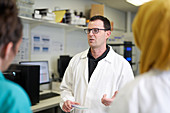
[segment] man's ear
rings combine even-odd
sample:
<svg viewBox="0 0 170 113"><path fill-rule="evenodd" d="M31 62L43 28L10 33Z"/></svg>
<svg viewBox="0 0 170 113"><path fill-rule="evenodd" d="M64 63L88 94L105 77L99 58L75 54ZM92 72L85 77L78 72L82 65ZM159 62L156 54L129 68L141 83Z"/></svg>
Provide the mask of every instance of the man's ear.
<svg viewBox="0 0 170 113"><path fill-rule="evenodd" d="M111 33L111 31L106 31L106 35L107 39L110 37Z"/></svg>
<svg viewBox="0 0 170 113"><path fill-rule="evenodd" d="M10 53L11 53L13 47L13 43L11 42L10 42L4 47L4 58L6 58L10 57Z"/></svg>

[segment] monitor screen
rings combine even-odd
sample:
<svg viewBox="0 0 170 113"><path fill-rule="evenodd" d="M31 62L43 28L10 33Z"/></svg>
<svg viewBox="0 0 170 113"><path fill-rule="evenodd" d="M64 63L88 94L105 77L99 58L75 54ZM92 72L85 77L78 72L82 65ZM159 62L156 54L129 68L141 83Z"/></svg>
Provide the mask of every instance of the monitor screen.
<svg viewBox="0 0 170 113"><path fill-rule="evenodd" d="M49 83L50 81L49 70L48 65L48 61L24 61L20 62L20 64L25 65L39 65L40 67L40 84Z"/></svg>

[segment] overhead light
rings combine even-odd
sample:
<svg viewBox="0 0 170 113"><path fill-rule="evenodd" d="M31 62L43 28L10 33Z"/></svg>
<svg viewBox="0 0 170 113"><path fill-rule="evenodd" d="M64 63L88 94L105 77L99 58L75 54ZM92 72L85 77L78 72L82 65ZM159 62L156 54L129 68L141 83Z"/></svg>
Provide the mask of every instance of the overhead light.
<svg viewBox="0 0 170 113"><path fill-rule="evenodd" d="M136 6L139 6L147 2L152 1L150 0L125 0L128 2Z"/></svg>

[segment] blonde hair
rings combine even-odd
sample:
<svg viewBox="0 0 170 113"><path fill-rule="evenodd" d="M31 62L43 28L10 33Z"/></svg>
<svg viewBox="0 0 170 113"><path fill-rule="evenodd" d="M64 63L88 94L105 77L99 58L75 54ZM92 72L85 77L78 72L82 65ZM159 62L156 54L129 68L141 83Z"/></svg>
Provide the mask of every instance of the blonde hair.
<svg viewBox="0 0 170 113"><path fill-rule="evenodd" d="M153 68L161 70L170 70L170 0L154 0L152 1L147 3L140 7L138 12L134 20L132 27L136 44L141 51L140 62L140 73L143 73L148 71Z"/></svg>

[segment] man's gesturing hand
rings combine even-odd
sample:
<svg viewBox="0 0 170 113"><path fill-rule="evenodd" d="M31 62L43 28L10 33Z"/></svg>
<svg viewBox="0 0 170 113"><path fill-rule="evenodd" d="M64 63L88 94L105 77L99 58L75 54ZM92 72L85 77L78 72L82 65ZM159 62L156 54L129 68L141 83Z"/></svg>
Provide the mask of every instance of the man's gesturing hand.
<svg viewBox="0 0 170 113"><path fill-rule="evenodd" d="M106 96L108 95L104 94L102 100L101 98L101 102L106 106L109 106L112 102L116 96L118 92L117 90L112 97L113 98L106 98Z"/></svg>

